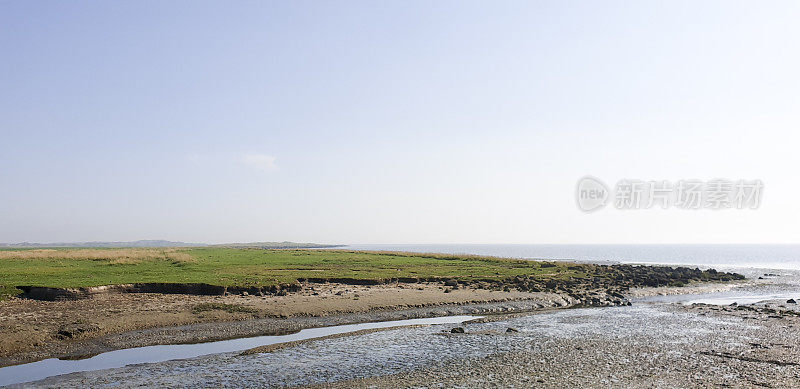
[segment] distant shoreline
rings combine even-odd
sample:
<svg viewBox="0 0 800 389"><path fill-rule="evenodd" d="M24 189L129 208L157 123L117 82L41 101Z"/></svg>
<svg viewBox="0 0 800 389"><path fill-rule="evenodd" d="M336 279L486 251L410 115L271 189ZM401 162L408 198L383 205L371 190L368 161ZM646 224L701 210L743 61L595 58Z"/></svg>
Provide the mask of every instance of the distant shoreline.
<svg viewBox="0 0 800 389"><path fill-rule="evenodd" d="M29 242L11 243L0 243L0 249L43 248L169 248L192 247L210 247L243 248L284 249L319 248L332 248L343 247L346 245L336 244L302 243L285 241L283 242L260 242L238 243L209 244L205 243L192 243L162 240L140 240L136 241L102 241L80 242L40 243Z"/></svg>
<svg viewBox="0 0 800 389"><path fill-rule="evenodd" d="M581 262L601 264L632 264L697 267L733 271L752 269L761 269L800 270L800 245L794 244L351 244L341 248L347 250L380 251L394 251L459 255L481 255L507 258Z"/></svg>

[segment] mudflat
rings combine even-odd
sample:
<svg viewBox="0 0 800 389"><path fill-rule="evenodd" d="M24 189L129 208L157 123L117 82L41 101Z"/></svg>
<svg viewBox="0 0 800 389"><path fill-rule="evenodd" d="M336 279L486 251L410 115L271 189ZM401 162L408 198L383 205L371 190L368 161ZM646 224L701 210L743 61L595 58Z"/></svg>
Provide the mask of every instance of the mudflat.
<svg viewBox="0 0 800 389"><path fill-rule="evenodd" d="M709 281L725 283L744 278L737 274L677 267L581 264L552 261L533 261L487 257L402 253L357 252L332 250L172 249L8 250L0 252L0 265L6 270L0 278L6 296L0 303L0 365L11 365L53 357L76 358L117 349L159 344L190 343L291 332L305 328L374 321L466 314L523 312L564 307L593 307L630 305L626 295L638 287L686 288L688 284L708 285Z"/></svg>
<svg viewBox="0 0 800 389"><path fill-rule="evenodd" d="M246 336L255 336L301 329L325 324L316 318L358 313L374 313L369 317L381 320L378 311L390 312L425 307L516 301L527 301L534 307L568 306L576 301L568 296L544 292L499 291L462 288L444 292L445 288L441 283L420 283L408 285L370 285L315 284L300 291L283 296L258 296L246 295L206 296L178 294L142 293L108 293L71 301L39 301L22 298L13 298L0 302L0 335L4 340L0 345L0 364L6 365L57 356L80 355L110 350L91 347L91 341L117 334L132 333L130 339L116 343L114 349L154 344L192 342ZM138 330L191 325L202 323L215 323L195 333L184 331L176 332L175 336L149 336L147 332L133 333ZM309 319L304 323L284 320L299 317Z"/></svg>

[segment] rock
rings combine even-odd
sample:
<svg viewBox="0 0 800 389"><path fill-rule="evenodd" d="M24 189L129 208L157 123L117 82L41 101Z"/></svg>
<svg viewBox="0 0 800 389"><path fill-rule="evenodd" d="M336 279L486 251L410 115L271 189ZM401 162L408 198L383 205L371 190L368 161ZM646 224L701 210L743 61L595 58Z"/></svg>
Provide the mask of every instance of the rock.
<svg viewBox="0 0 800 389"><path fill-rule="evenodd" d="M93 324L79 323L73 323L64 325L59 329L56 336L62 339L69 338L73 338L77 336L82 333L95 331L100 330L98 326Z"/></svg>
<svg viewBox="0 0 800 389"><path fill-rule="evenodd" d="M786 302L786 303L791 304L795 304L797 303L796 300L792 299L788 299Z"/></svg>
<svg viewBox="0 0 800 389"><path fill-rule="evenodd" d="M449 279L444 282L445 287L446 286L450 286L451 287L459 285L455 279Z"/></svg>
<svg viewBox="0 0 800 389"><path fill-rule="evenodd" d="M509 328L506 329L506 333L515 333L520 331L514 328L509 327Z"/></svg>
<svg viewBox="0 0 800 389"><path fill-rule="evenodd" d="M451 333L465 333L465 329L462 327L455 327L450 330Z"/></svg>
<svg viewBox="0 0 800 389"><path fill-rule="evenodd" d="M729 306L734 307L738 306L738 303L736 302L731 303Z"/></svg>

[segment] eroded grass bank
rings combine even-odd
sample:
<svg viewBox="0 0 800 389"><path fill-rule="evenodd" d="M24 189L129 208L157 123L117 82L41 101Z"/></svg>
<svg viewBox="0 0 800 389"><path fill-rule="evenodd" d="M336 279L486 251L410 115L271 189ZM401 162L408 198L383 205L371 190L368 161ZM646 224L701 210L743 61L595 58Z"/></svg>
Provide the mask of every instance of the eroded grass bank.
<svg viewBox="0 0 800 389"><path fill-rule="evenodd" d="M512 288L531 291L555 291L577 285L591 285L595 287L680 285L692 281L725 281L742 278L733 274L684 268L621 265L609 266L563 262L532 261L468 255L420 254L396 252L362 252L338 250L274 250L219 248L175 248L147 249L58 249L0 250L0 285L5 296L21 293L18 286L33 286L59 288L74 288L129 284L205 284L241 291L274 292L302 282L382 283L389 282L449 281L451 287L460 284L478 285L484 288Z"/></svg>

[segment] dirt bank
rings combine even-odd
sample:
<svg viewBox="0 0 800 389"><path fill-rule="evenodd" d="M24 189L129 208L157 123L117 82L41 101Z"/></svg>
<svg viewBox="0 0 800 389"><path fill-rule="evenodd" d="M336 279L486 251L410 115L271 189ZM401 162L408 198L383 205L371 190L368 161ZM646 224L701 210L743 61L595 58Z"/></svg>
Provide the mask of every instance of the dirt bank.
<svg viewBox="0 0 800 389"><path fill-rule="evenodd" d="M315 284L287 296L263 296L241 295L211 296L141 293L107 293L70 301L40 301L16 298L0 302L0 365L9 365L51 357L71 357L108 351L112 349L158 344L193 342L294 331L302 328L358 322L444 315L465 312L520 311L549 307L569 306L579 302L570 296L543 292L498 291L464 288L454 289L438 284L421 283L408 285L363 285ZM496 306L490 303L504 303Z"/></svg>
<svg viewBox="0 0 800 389"><path fill-rule="evenodd" d="M678 387L797 387L800 382L800 354L797 328L800 317L785 303L748 307L688 306L660 303L644 303L631 306L583 309L561 309L532 314L494 315L491 319L461 323L464 332L452 333L453 324L409 327L370 331L298 342L253 353L232 352L149 364L132 365L112 370L81 372L42 380L28 386L52 388L105 387L295 387L307 385L337 388L458 387L472 388L505 387L673 388Z"/></svg>
<svg viewBox="0 0 800 389"><path fill-rule="evenodd" d="M475 313L522 312L545 308L579 306L617 306L629 304L624 294L637 287L669 287L677 290L687 283L701 281L730 281L743 279L740 275L709 270L650 266L612 265L584 265L592 267L592 276L562 279L524 276L489 280L453 278L427 282L392 280L363 284L363 280L351 283L310 280L275 288L237 289L236 293L213 289L204 284L133 284L65 290L32 287L26 290L28 296L58 301L44 301L18 297L0 302L0 335L4 340L0 345L0 366L22 363L52 357L78 357L123 348L160 344L189 343L279 333L313 327L361 322ZM164 293L146 293L151 290L163 290Z"/></svg>

